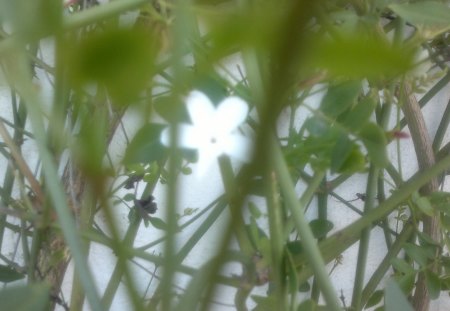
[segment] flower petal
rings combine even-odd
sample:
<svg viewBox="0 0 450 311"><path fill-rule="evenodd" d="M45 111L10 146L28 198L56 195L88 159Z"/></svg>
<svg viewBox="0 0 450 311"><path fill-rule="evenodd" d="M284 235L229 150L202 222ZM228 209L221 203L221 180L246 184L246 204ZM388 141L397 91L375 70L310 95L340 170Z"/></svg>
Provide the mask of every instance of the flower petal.
<svg viewBox="0 0 450 311"><path fill-rule="evenodd" d="M197 171L196 173L198 177L203 177L208 171L210 167L214 161L217 161L218 157L221 153L219 149L209 146L206 146L199 148L199 157L197 167Z"/></svg>
<svg viewBox="0 0 450 311"><path fill-rule="evenodd" d="M246 102L240 98L235 96L231 96L223 100L219 105L215 113L214 119L214 124L217 128L217 135L224 135L231 132L236 129L239 125L243 123L247 117L249 108Z"/></svg>
<svg viewBox="0 0 450 311"><path fill-rule="evenodd" d="M253 155L253 140L249 138L239 134L230 134L227 138L222 144L223 152L228 155L237 159L243 162L249 163L252 159Z"/></svg>
<svg viewBox="0 0 450 311"><path fill-rule="evenodd" d="M190 92L186 100L187 107L191 120L195 126L202 127L209 127L209 126L213 120L212 119L215 114L215 108L208 97L203 93L199 91L195 90Z"/></svg>
<svg viewBox="0 0 450 311"><path fill-rule="evenodd" d="M186 124L179 124L177 127L178 131L177 140L177 147L193 149L197 149L201 145L202 139L201 135L203 134L194 127L194 126ZM170 134L170 127L166 127L161 133L160 141L164 146L170 147L170 143L171 139Z"/></svg>

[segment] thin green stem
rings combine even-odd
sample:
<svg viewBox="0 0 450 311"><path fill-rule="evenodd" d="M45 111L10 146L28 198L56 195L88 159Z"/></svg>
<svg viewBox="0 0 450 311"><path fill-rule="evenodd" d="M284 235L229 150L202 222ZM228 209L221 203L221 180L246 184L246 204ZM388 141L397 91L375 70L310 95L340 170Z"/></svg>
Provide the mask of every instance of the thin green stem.
<svg viewBox="0 0 450 311"><path fill-rule="evenodd" d="M372 227L367 227L362 231L359 246L359 250L357 260L356 272L355 276L352 299L352 309L358 311L362 309L361 302L361 297L367 262L368 252L369 247L370 235ZM366 193L366 198L364 206L364 212L365 214L374 208L376 196L377 183L378 177L379 169L372 165L371 165L369 170L367 186Z"/></svg>
<svg viewBox="0 0 450 311"><path fill-rule="evenodd" d="M303 206L299 203L289 172L277 141L272 137L270 142L271 154L277 174L279 178L281 188L287 205L291 212L298 233L301 239L305 255L313 270L325 299L328 309L338 311L342 310L340 306L340 302L332 285L325 267L325 263L317 245L308 223L304 215ZM319 185L324 176L325 172L318 172L313 176L313 181Z"/></svg>

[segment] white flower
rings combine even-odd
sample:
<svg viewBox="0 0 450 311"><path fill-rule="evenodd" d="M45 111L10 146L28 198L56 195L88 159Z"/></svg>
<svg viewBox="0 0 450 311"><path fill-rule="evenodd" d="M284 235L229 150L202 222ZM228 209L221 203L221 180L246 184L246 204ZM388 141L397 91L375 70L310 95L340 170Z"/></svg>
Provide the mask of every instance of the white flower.
<svg viewBox="0 0 450 311"><path fill-rule="evenodd" d="M244 136L238 132L238 128L246 119L248 112L248 106L246 102L240 98L233 96L226 98L215 107L207 96L201 92L194 90L188 96L186 100L187 109L193 124L178 124L178 147L193 149L197 149L199 153L198 172L200 176L204 174L215 159L220 155L225 154L244 162L249 162L251 156L252 140ZM169 128L165 128L161 134L161 141L165 146L170 146L170 133Z"/></svg>

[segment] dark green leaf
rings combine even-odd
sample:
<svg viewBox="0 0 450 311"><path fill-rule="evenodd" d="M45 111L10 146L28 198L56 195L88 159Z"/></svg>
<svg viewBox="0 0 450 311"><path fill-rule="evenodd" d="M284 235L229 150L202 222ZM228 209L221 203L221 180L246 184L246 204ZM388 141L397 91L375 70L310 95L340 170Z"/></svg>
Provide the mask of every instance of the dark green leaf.
<svg viewBox="0 0 450 311"><path fill-rule="evenodd" d="M308 292L310 289L311 288L309 282L308 283L307 281L299 285L298 291L301 292Z"/></svg>
<svg viewBox="0 0 450 311"><path fill-rule="evenodd" d="M34 284L32 285L23 286L17 287L11 287L1 290L0 292L1 310L27 311L45 311L49 310L50 294L50 287L43 284Z"/></svg>
<svg viewBox="0 0 450 311"><path fill-rule="evenodd" d="M338 121L344 126L350 130L353 131L359 130L362 127L367 123L374 110L376 106L376 101L370 97L366 97L361 100L348 111L346 113L339 116Z"/></svg>
<svg viewBox="0 0 450 311"><path fill-rule="evenodd" d="M330 230L332 230L333 226L334 226L333 223L327 220L319 219L314 219L316 220L312 220L309 224L312 232L315 238L318 239L325 237Z"/></svg>
<svg viewBox="0 0 450 311"><path fill-rule="evenodd" d="M124 28L120 29L109 29L105 31L92 32L83 38L77 46L71 47L70 56L72 64L70 73L74 84L80 87L93 83L98 83L102 86L106 87L113 100L113 104L120 105L124 105L129 104L138 99L139 94L146 86L153 74L154 60L159 49L159 44L154 36L149 35L149 33L138 28Z"/></svg>
<svg viewBox="0 0 450 311"><path fill-rule="evenodd" d="M349 33L341 37L340 40L322 40L316 44L312 44L309 48L311 52L307 61L311 65L322 69L326 69L331 76L342 76L353 79L359 79L363 78L376 79L395 76L405 72L412 68L414 51L408 50L402 46L394 45L370 35L361 35L353 33Z"/></svg>
<svg viewBox="0 0 450 311"><path fill-rule="evenodd" d="M426 271L425 269L425 275L426 285L431 299L433 300L438 298L440 294L441 287L439 277L433 272L427 269Z"/></svg>
<svg viewBox="0 0 450 311"><path fill-rule="evenodd" d="M149 163L160 160L164 157L166 153L166 149L160 142L160 136L162 131L165 126L163 125L150 123L143 126L138 132L127 147L124 159L123 161L125 165L129 165L135 163Z"/></svg>
<svg viewBox="0 0 450 311"><path fill-rule="evenodd" d="M172 122L177 123L186 123L191 122L187 111L185 105L183 105L181 101L176 101L173 97L169 96L161 96L153 99L153 106L158 115L170 123Z"/></svg>
<svg viewBox="0 0 450 311"><path fill-rule="evenodd" d="M351 174L364 170L366 162L364 156L360 150L359 146L353 143L353 147L350 153L342 165L339 170L339 173Z"/></svg>
<svg viewBox="0 0 450 311"><path fill-rule="evenodd" d="M353 148L353 144L346 134L342 133L337 140L331 154L331 158L330 169L332 173L339 172L344 163L350 154Z"/></svg>
<svg viewBox="0 0 450 311"><path fill-rule="evenodd" d="M406 243L408 244L405 244L404 249L408 255L422 267L424 267L427 265L428 259L432 259L434 255L434 252L429 250L429 249L422 246L422 247L410 243Z"/></svg>
<svg viewBox="0 0 450 311"><path fill-rule="evenodd" d="M10 267L4 265L0 265L0 282L4 282L6 283L15 281L21 279L25 277L24 275L18 272Z"/></svg>
<svg viewBox="0 0 450 311"><path fill-rule="evenodd" d="M400 272L404 274L408 274L413 273L415 272L414 268L403 259L397 258L395 258L391 260L391 263L394 268Z"/></svg>
<svg viewBox="0 0 450 311"><path fill-rule="evenodd" d="M415 286L415 281L417 273L415 270L413 273L406 274L401 276L397 278L396 279L398 283L398 284L404 293L411 293Z"/></svg>
<svg viewBox="0 0 450 311"><path fill-rule="evenodd" d="M377 167L384 168L389 164L389 160L387 156L386 147L387 141L385 135L383 131L380 127L373 123L366 123L361 129L358 134L365 146L368 152L369 156L371 160Z"/></svg>
<svg viewBox="0 0 450 311"><path fill-rule="evenodd" d="M385 290L385 311L414 311L407 299L398 285L393 279L389 279L387 283Z"/></svg>
<svg viewBox="0 0 450 311"><path fill-rule="evenodd" d="M320 107L322 112L330 117L334 118L338 116L345 111L354 104L357 97L361 91L361 81L348 81L338 85L332 86L329 88L321 103Z"/></svg>
<svg viewBox="0 0 450 311"><path fill-rule="evenodd" d="M381 290L376 290L370 297L367 302L365 306L365 308L369 308L374 306L381 302L381 301L383 297L383 291Z"/></svg>

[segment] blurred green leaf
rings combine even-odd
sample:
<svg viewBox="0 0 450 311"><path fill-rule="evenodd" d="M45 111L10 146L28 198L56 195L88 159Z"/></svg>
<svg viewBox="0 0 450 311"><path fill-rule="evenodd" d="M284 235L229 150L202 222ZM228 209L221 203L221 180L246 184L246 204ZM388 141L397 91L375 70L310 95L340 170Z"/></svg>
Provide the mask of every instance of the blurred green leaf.
<svg viewBox="0 0 450 311"><path fill-rule="evenodd" d="M35 284L31 285L22 286L14 287L9 287L0 291L1 310L27 311L45 311L49 310L50 304L50 290L49 286L42 284Z"/></svg>
<svg viewBox="0 0 450 311"><path fill-rule="evenodd" d="M86 175L95 178L104 175L104 171L103 160L106 153L107 146L108 130L106 111L104 107L94 107L92 111L86 112L81 119L82 119L80 132L77 140L75 146L73 146L73 151L80 166Z"/></svg>
<svg viewBox="0 0 450 311"><path fill-rule="evenodd" d="M167 231L167 225L161 218L153 217L149 217L148 220L152 225L155 228L160 230Z"/></svg>
<svg viewBox="0 0 450 311"><path fill-rule="evenodd" d="M328 123L324 120L321 118L313 116L314 117L312 117L305 121L305 127L311 135L312 136L316 137L320 137L324 135L328 132L330 127Z"/></svg>
<svg viewBox="0 0 450 311"><path fill-rule="evenodd" d="M12 282L17 280L22 279L25 277L24 274L20 273L8 266L2 265L0 265L0 282L9 283L7 282Z"/></svg>
<svg viewBox="0 0 450 311"><path fill-rule="evenodd" d="M400 288L394 280L390 278L387 283L385 290L385 311L413 311L413 309Z"/></svg>
<svg viewBox="0 0 450 311"><path fill-rule="evenodd" d="M166 150L160 142L160 137L161 133L165 126L160 124L149 123L143 126L137 133L128 146L126 150L125 156L123 162L126 166L135 163L150 163L154 161L158 161L162 159L166 154Z"/></svg>
<svg viewBox="0 0 450 311"><path fill-rule="evenodd" d="M6 0L0 0L0 21L8 21L13 27L14 31L24 37L25 40L36 40L54 33L61 31L62 21L62 15L63 11L62 6L62 1L58 0L35 0L31 1L25 0L16 0L12 1Z"/></svg>
<svg viewBox="0 0 450 311"><path fill-rule="evenodd" d="M415 270L414 272L403 275L395 279L397 280L398 284L404 293L411 293L415 286L415 284L417 273Z"/></svg>
<svg viewBox="0 0 450 311"><path fill-rule="evenodd" d="M412 3L394 3L389 5L389 8L395 13L410 23L420 28L425 31L423 34L426 38L430 39L450 29L450 9L447 3L435 1L419 1Z"/></svg>
<svg viewBox="0 0 450 311"><path fill-rule="evenodd" d="M321 103L320 108L323 113L332 118L336 118L350 107L355 104L355 100L361 91L361 82L357 81L347 81L338 85L330 86Z"/></svg>
<svg viewBox="0 0 450 311"><path fill-rule="evenodd" d="M391 260L391 263L394 268L400 272L404 274L408 274L413 273L415 272L414 268L403 259L397 258L395 258Z"/></svg>
<svg viewBox="0 0 450 311"><path fill-rule="evenodd" d="M383 131L380 127L373 123L366 123L361 129L358 134L365 146L368 152L370 158L373 163L377 166L381 168L385 167L389 164L389 160L387 156L386 148L387 142L385 135Z"/></svg>
<svg viewBox="0 0 450 311"><path fill-rule="evenodd" d="M441 286L439 278L436 274L428 269L425 272L426 287L427 287L430 297L433 300L439 298L441 289Z"/></svg>
<svg viewBox="0 0 450 311"><path fill-rule="evenodd" d="M316 43L311 43L310 50L310 55L305 59L307 63L314 68L325 69L331 76L344 77L352 79L359 79L363 78L376 79L395 76L403 73L412 68L414 56L414 51L401 46L394 46L385 41L380 40L373 36L368 35L364 36L357 34L349 34L337 40L320 40Z"/></svg>
<svg viewBox="0 0 450 311"><path fill-rule="evenodd" d="M433 216L434 214L434 210L431 204L427 198L419 196L416 200L414 200L415 205L420 209L420 211L429 216Z"/></svg>
<svg viewBox="0 0 450 311"><path fill-rule="evenodd" d="M428 248L415 245L415 244L408 243L404 245L404 249L408 255L410 257L415 261L422 267L426 267L427 265L428 259L432 259L434 257L434 253L433 249L428 249Z"/></svg>
<svg viewBox="0 0 450 311"><path fill-rule="evenodd" d="M350 109L343 114L338 117L337 121L347 128L352 131L357 131L366 124L374 110L376 106L376 102L370 97L365 97L359 101Z"/></svg>
<svg viewBox="0 0 450 311"><path fill-rule="evenodd" d="M315 238L318 239L325 237L328 233L328 232L332 230L334 226L333 223L327 220L321 219L314 219L316 220L312 220L309 224L312 232Z"/></svg>
<svg viewBox="0 0 450 311"><path fill-rule="evenodd" d="M338 172L344 174L351 174L364 170L366 162L363 154L360 150L359 146L355 144L353 144L353 148L352 148L350 153L341 166Z"/></svg>
<svg viewBox="0 0 450 311"><path fill-rule="evenodd" d="M381 302L381 301L383 297L383 291L381 290L377 290L373 292L373 293L368 300L364 308L369 308L374 306Z"/></svg>
<svg viewBox="0 0 450 311"><path fill-rule="evenodd" d="M164 119L169 122L182 123L186 123L190 121L187 111L185 107L181 102L177 101L171 96L161 96L153 99L153 106L156 112Z"/></svg>
<svg viewBox="0 0 450 311"><path fill-rule="evenodd" d="M342 133L336 141L335 145L331 152L331 159L330 168L332 173L339 172L347 159L350 155L353 149L353 143L346 134Z"/></svg>
<svg viewBox="0 0 450 311"><path fill-rule="evenodd" d="M102 86L106 87L113 100L113 104L120 105L130 104L138 98L139 94L146 86L153 74L154 64L158 49L158 45L155 39L151 37L149 33L136 29L109 29L105 31L92 33L83 38L75 47L71 46L71 51L69 51L71 66L71 76L75 84L81 87L94 83L98 83Z"/></svg>

